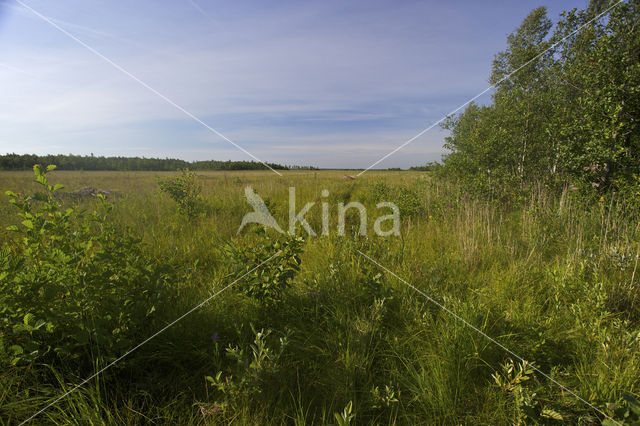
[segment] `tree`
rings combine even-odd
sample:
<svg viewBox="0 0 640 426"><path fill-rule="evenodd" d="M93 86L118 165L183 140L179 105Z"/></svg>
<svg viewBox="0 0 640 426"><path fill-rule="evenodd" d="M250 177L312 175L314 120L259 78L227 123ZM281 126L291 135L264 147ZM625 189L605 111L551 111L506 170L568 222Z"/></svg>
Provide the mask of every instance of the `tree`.
<svg viewBox="0 0 640 426"><path fill-rule="evenodd" d="M449 119L443 126L452 132L444 145L452 151L445 161L445 169L471 181L483 180L491 185L526 185L536 181L582 183L603 190L637 184L640 179L640 131L638 122L640 115L640 8L638 2L614 4L608 1L593 0L585 10L564 12L550 37L552 26L544 8L534 9L507 39L507 50L496 55L490 80L496 87L491 106L479 107L471 104L463 113ZM606 18L593 19L605 11L609 14Z"/></svg>

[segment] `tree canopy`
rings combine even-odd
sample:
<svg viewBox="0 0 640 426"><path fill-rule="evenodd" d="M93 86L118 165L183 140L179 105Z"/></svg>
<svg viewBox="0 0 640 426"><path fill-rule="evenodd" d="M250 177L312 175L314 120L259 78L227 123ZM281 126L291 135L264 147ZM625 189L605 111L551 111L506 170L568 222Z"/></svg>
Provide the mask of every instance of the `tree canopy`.
<svg viewBox="0 0 640 426"><path fill-rule="evenodd" d="M568 184L605 190L626 188L638 185L640 165L640 3L636 1L615 4L611 1L594 0L583 10L574 9L562 13L554 27L543 7L533 10L507 39L507 49L495 56L490 82L496 87L490 104L484 105L470 104L461 114L449 118L442 126L451 132L444 146L451 151L444 159L445 170L480 190L522 186L535 182Z"/></svg>

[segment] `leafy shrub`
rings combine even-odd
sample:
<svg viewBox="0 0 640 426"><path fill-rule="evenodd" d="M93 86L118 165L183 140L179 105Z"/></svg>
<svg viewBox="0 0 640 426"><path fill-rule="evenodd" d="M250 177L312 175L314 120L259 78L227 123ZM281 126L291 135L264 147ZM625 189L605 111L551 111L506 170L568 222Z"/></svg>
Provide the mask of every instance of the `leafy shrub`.
<svg viewBox="0 0 640 426"><path fill-rule="evenodd" d="M87 361L97 354L108 358L113 358L130 348L142 325L147 322L161 298L163 283L167 276L163 268L149 263L142 253L140 241L118 230L106 220L111 208L101 196L101 210L89 213L64 207L54 195L63 185L49 185L46 174L56 166L49 166L43 171L37 164L34 168L36 182L40 184L40 190L31 196L19 195L8 190L9 202L17 208L21 223L7 228L15 234L0 252L0 364L31 362L47 356L68 360Z"/></svg>
<svg viewBox="0 0 640 426"><path fill-rule="evenodd" d="M236 269L240 271L239 276L253 269L257 268L241 280L240 287L248 296L257 300L265 306L274 305L281 301L282 295L300 269L301 260L300 256L303 250L304 238L293 235L289 235L282 240L270 240L265 231L262 240L250 247L244 247L237 244L229 244L226 248L227 255ZM255 267L275 255L276 256L258 268Z"/></svg>
<svg viewBox="0 0 640 426"><path fill-rule="evenodd" d="M166 193L177 203L179 212L184 215L190 218L194 218L203 213L204 209L203 200L201 196L201 188L196 181L196 174L187 169L181 171L181 175L177 177L159 179L158 183L162 192Z"/></svg>
<svg viewBox="0 0 640 426"><path fill-rule="evenodd" d="M224 409L229 408L236 409L240 407L242 403L246 403L250 398L254 398L261 394L270 381L276 379L279 368L279 360L288 344L288 334L280 337L277 344L270 342L271 330L264 330L256 331L252 325L251 327L255 337L252 343L246 347L234 346L230 345L226 350L227 356L234 362L227 374L223 378L223 371L219 371L215 377L209 376L204 377L219 392L221 400L216 403Z"/></svg>
<svg viewBox="0 0 640 426"><path fill-rule="evenodd" d="M609 408L614 412L614 417L615 421L605 419L602 423L603 426L613 426L621 424L630 425L636 425L640 424L640 401L630 394L626 393L622 395L627 405L609 404Z"/></svg>
<svg viewBox="0 0 640 426"><path fill-rule="evenodd" d="M362 294L368 302L373 302L377 300L389 300L393 298L393 293L392 289L384 285L384 275L372 268L365 268L359 278L359 282Z"/></svg>
<svg viewBox="0 0 640 426"><path fill-rule="evenodd" d="M565 420L562 414L554 408L549 407L548 404L543 404L539 395L531 390L527 384L536 380L534 373L536 368L535 364L524 361L517 363L510 359L502 365L501 371L494 373L492 376L497 386L510 397L515 409L513 423L518 424L531 422L536 424L543 423L547 424L551 421L561 421Z"/></svg>
<svg viewBox="0 0 640 426"><path fill-rule="evenodd" d="M352 420L355 418L355 414L352 413L353 405L352 401L349 401L345 407L342 412L338 412L334 413L334 417L336 420L338 426L346 426L350 425Z"/></svg>
<svg viewBox="0 0 640 426"><path fill-rule="evenodd" d="M368 193L370 194L372 202L375 203L385 201L389 201L388 199L391 193L391 188L383 181L379 181L371 185Z"/></svg>
<svg viewBox="0 0 640 426"><path fill-rule="evenodd" d="M397 205L403 218L417 215L424 212L424 207L420 196L417 191L411 188L402 186L400 187L389 187L386 183L381 181L376 183L372 186L370 191L374 202L392 202Z"/></svg>
<svg viewBox="0 0 640 426"><path fill-rule="evenodd" d="M401 187L398 191L397 196L395 201L399 208L402 217L409 217L417 215L423 212L423 205L421 201L420 197L416 191L410 188L405 187Z"/></svg>
<svg viewBox="0 0 640 426"><path fill-rule="evenodd" d="M371 395L374 402L373 408L381 408L383 407L388 408L395 404L400 403L396 395L398 390L389 385L385 384L383 393L378 386L372 387Z"/></svg>

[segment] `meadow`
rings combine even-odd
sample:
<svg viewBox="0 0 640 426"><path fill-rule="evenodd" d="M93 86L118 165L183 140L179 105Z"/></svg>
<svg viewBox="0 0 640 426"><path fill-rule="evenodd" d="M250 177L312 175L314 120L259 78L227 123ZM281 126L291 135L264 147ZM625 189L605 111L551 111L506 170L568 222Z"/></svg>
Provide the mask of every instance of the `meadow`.
<svg viewBox="0 0 640 426"><path fill-rule="evenodd" d="M92 186L114 192L102 200L97 198L35 197L25 211L9 203L11 195L0 198L0 273L1 323L0 424L19 424L52 402L56 402L32 420L32 424L600 424L608 416L621 423L637 422L640 387L640 305L637 267L640 237L637 204L615 193L585 196L569 189L553 191L541 185L507 201L471 196L462 186L427 172L371 171L354 180L344 180L345 171L283 171L282 178L268 171L197 172L193 184L202 189L193 214L185 214L159 186L159 179L176 179L178 173L51 171L46 184L64 184L64 192ZM311 237L299 229L296 238L251 225L236 235L244 214L252 210L243 196L248 185L260 195L283 228L288 222L288 187L296 187L297 211L307 202L317 202L306 217L315 231L321 230L321 190L329 190L330 235ZM396 202L402 215L400 236L378 237L370 230L380 201ZM34 172L0 172L0 189L13 191L18 204L43 185L33 182ZM351 201L362 202L370 215L368 236L360 236L358 216L347 215L346 236L337 235L336 205ZM106 366L110 367L60 400L56 399ZM121 356L160 330L165 330L120 360ZM479 330L504 345L510 353L480 334ZM284 254L260 265L276 252ZM47 294L46 286L61 289ZM393 272L389 273L361 253Z"/></svg>

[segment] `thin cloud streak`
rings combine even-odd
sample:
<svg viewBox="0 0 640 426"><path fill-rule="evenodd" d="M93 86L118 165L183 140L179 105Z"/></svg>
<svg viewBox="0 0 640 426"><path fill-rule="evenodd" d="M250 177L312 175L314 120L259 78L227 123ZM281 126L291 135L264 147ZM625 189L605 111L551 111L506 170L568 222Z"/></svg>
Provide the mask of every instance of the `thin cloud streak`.
<svg viewBox="0 0 640 426"><path fill-rule="evenodd" d="M304 2L226 4L194 2L186 3L140 1L135 3L69 0L54 6L42 0L30 0L70 32L88 35L96 46L145 82L253 151L271 163L285 157L303 165L315 162L323 148L322 163L331 159L331 150L351 146L361 154L350 159L354 167L367 167L366 160L380 145L395 146L473 94L485 86L493 54L504 47L504 35L513 29L535 3L486 4L398 3L378 1L372 3ZM0 86L5 102L0 103L0 151L14 151L18 145L22 153L54 145L100 152L106 141L125 152L129 146L157 146L147 141L162 141L153 152L189 157L192 148L201 151L200 158L243 159L241 152L232 154L170 107L156 100L135 84L40 22L11 7L0 31L0 46L5 66L0 66ZM406 166L424 163L429 153L442 152L443 132L420 141L414 156L392 164ZM489 28L481 20L497 11L512 17ZM213 26L207 17L212 9L220 25ZM281 148L292 144L293 153L282 153ZM489 94L479 102L489 101Z"/></svg>

